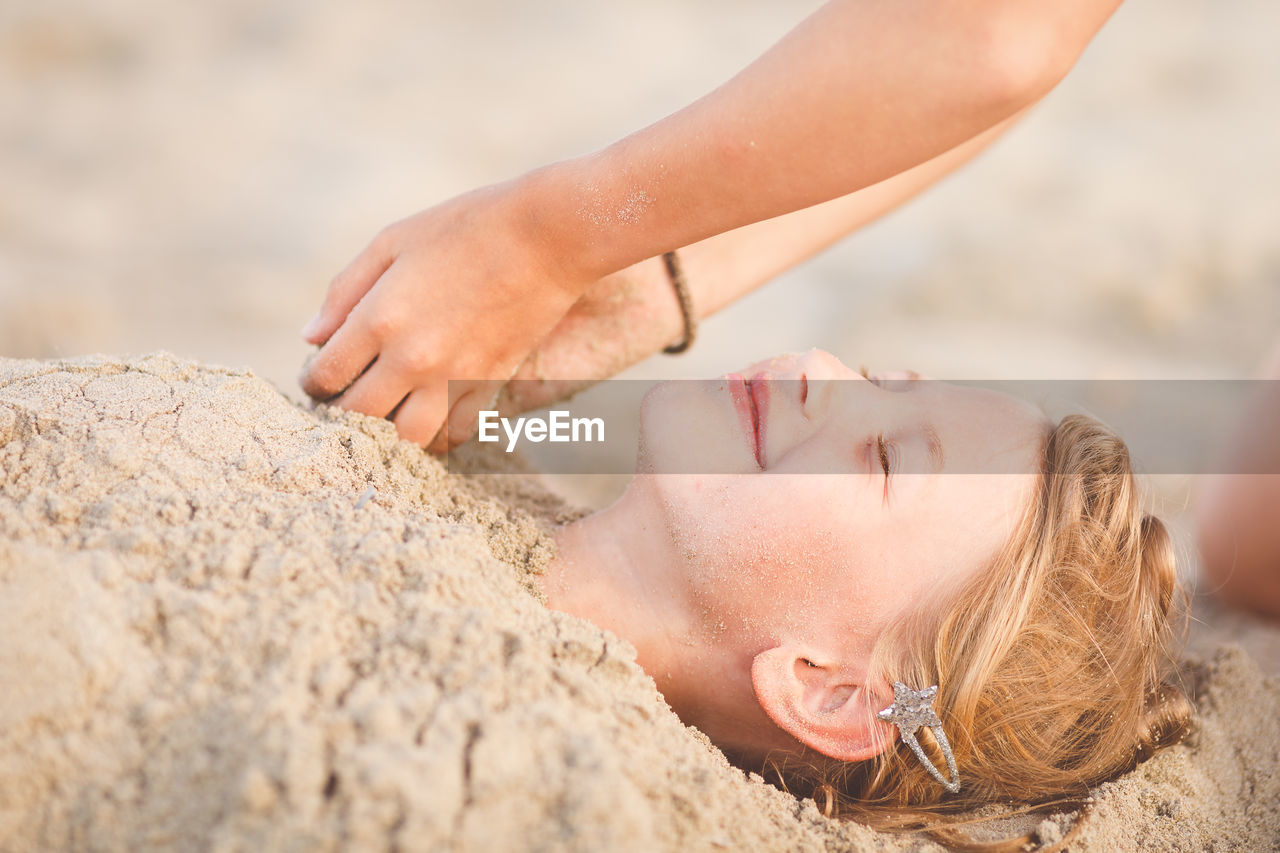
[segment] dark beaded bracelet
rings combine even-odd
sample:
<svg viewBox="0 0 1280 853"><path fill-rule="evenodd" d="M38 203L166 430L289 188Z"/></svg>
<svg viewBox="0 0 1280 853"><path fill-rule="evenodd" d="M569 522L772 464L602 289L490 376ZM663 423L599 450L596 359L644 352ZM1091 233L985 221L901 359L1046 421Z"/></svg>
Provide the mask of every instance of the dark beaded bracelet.
<svg viewBox="0 0 1280 853"><path fill-rule="evenodd" d="M697 321L694 314L691 296L685 276L676 252L671 250L663 255L666 270L676 292L683 320L684 332L682 340L665 348L663 353L675 355L685 352L694 341L697 328Z"/></svg>

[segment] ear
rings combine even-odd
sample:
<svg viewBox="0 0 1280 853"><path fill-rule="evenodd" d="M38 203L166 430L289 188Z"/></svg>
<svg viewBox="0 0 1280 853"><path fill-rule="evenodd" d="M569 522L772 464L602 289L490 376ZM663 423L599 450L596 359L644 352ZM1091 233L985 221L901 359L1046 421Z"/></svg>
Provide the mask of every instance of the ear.
<svg viewBox="0 0 1280 853"><path fill-rule="evenodd" d="M892 703L892 690L882 678L868 685L865 672L851 669L828 661L796 644L786 643L756 655L750 669L754 691L763 709L776 725L810 748L833 758L846 761L866 760L888 749L894 741L896 730L892 724L877 719L876 712Z"/></svg>

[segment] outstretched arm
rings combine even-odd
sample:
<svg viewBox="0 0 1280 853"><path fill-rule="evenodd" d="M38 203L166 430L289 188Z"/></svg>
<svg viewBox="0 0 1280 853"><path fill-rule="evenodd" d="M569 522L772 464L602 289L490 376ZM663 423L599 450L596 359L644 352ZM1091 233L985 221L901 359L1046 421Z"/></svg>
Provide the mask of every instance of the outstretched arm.
<svg viewBox="0 0 1280 853"><path fill-rule="evenodd" d="M544 167L511 182L475 191L388 227L334 280L319 314L304 335L324 347L302 376L304 390L321 399L345 391L338 404L381 417L391 413L403 436L426 444L448 420L448 438L437 436L433 450L469 436L477 412L595 280L665 251L849 194L937 157L1005 120L1043 95L1063 76L1120 0L1079 0L1068 5L1019 0L832 0L727 84L688 107L594 154Z"/></svg>
<svg viewBox="0 0 1280 853"><path fill-rule="evenodd" d="M683 321L672 284L661 258L651 258L595 282L523 363L498 400L505 415L544 407L616 374L682 338ZM888 213L972 159L1021 118L1025 110L945 154L874 185L829 202L725 232L679 250L697 318L705 318L868 223Z"/></svg>

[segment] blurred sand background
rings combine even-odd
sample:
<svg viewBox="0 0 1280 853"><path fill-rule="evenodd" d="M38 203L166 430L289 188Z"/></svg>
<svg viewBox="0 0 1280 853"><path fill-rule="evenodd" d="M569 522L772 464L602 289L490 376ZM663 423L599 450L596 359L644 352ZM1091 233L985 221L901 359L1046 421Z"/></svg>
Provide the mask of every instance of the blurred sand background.
<svg viewBox="0 0 1280 853"><path fill-rule="evenodd" d="M382 225L464 190L599 147L690 102L732 75L817 6L755 0L592 4L569 0L532 4L403 2L161 4L141 1L40 3L17 0L0 11L0 352L25 358L166 350L208 362L249 367L296 397L296 371L306 351L296 332L317 308L328 281ZM1242 376L1260 356L1280 317L1280 167L1280 120L1273 106L1280 61L1272 43L1280 11L1259 1L1131 0L1117 13L1063 84L1010 136L948 183L708 322L691 355L642 364L631 376L710 376L780 351L818 346L876 369L909 366L940 377Z"/></svg>
<svg viewBox="0 0 1280 853"><path fill-rule="evenodd" d="M742 1L583 3L302 2L187 4L16 0L0 13L0 355L30 357L168 349L182 356L253 369L290 394L305 350L296 332L317 307L328 281L380 226L466 189L601 146L670 112L726 80L819 4ZM777 351L818 346L877 369L910 366L941 377L1244 376L1280 326L1280 166L1280 116L1274 108L1280 58L1273 45L1280 9L1260 1L1129 0L1102 32L1076 69L1024 124L969 168L916 202L710 321L690 356L654 360L632 375L713 375Z"/></svg>

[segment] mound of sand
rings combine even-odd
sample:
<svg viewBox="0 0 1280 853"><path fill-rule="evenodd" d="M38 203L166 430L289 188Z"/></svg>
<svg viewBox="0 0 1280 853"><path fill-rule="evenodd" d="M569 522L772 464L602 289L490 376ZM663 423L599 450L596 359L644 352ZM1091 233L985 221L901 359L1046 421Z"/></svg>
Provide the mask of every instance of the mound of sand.
<svg viewBox="0 0 1280 853"><path fill-rule="evenodd" d="M931 843L826 820L814 808L730 766L707 739L675 718L623 640L543 606L531 580L552 554L548 529L567 511L524 477L470 479L448 474L437 460L397 440L388 424L350 415L304 411L250 373L197 366L163 355L134 360L0 361L0 849L421 850L927 849ZM1274 807L1280 794L1280 687L1238 650L1190 666L1203 715L1192 738L1100 790L1080 849L1263 849L1280 837ZM1039 823L1042 840L1053 840L1070 822L1067 816Z"/></svg>

